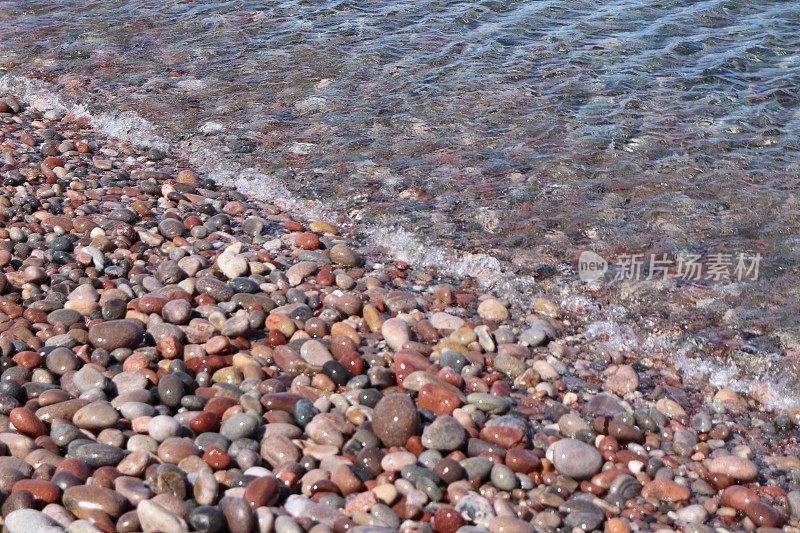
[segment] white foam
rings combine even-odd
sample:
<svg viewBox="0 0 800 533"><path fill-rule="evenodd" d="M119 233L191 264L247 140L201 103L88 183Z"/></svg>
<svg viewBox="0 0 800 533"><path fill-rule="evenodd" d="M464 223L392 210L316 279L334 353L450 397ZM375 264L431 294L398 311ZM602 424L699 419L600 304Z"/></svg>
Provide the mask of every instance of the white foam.
<svg viewBox="0 0 800 533"><path fill-rule="evenodd" d="M476 280L480 287L514 303L528 304L536 283L533 277L523 276L507 271L498 259L487 254L468 253L432 245L423 237L400 227L372 226L359 222L360 229L374 241L380 244L392 257L420 268L434 268L442 275ZM234 187L243 193L291 211L309 219L319 219L351 223L319 202L295 197L279 179L254 168L245 167L198 138L177 147L195 168L220 184ZM168 150L170 146L166 139L159 135L154 125L134 112L107 112L93 113L82 104L66 102L51 83L9 74L0 76L0 90L20 97L27 102L37 101L37 108L46 107L88 119L95 130L103 135L128 142L138 147ZM313 149L313 145L297 147L305 152Z"/></svg>
<svg viewBox="0 0 800 533"><path fill-rule="evenodd" d="M0 77L0 91L16 95L20 97L38 110L41 111L55 110L64 112L68 111L68 107L62 100L59 95L52 90L50 85L40 80L5 74Z"/></svg>
<svg viewBox="0 0 800 533"><path fill-rule="evenodd" d="M681 349L676 354L674 359L676 368L683 373L684 378L688 381L705 381L717 388L727 388L757 399L768 410L783 410L800 407L800 398L794 392L798 383L792 381L792 376L797 376L797 369L787 368L786 356L776 353L752 354L753 361L749 362L746 367L730 358L721 358L704 354L691 353L685 349ZM758 368L758 373L752 370Z"/></svg>
<svg viewBox="0 0 800 533"><path fill-rule="evenodd" d="M5 74L0 77L0 91L17 95L41 112L53 110L71 114L77 118L86 118L97 132L107 136L129 142L138 147L168 149L170 145L162 137L157 134L154 126L149 122L133 112L106 113L92 114L85 105L65 101L52 85L40 80Z"/></svg>
<svg viewBox="0 0 800 533"><path fill-rule="evenodd" d="M416 234L399 227L392 228L382 226L370 229L368 233L371 238L385 248L397 259L422 268L435 268L441 274L458 278L473 277L483 289L491 290L500 296L516 303L522 303L530 296L530 292L536 284L534 278L504 271L502 263L496 258L485 254L459 253L453 250L435 246L425 242Z"/></svg>
<svg viewBox="0 0 800 533"><path fill-rule="evenodd" d="M95 130L109 137L127 141L137 147L158 148L162 150L169 150L169 143L156 133L155 127L149 122L133 112L121 112L119 113L101 113L97 115L91 116L91 124Z"/></svg>
<svg viewBox="0 0 800 533"><path fill-rule="evenodd" d="M634 351L640 348L640 340L630 325L607 320L590 323L585 329L584 336L590 340L596 340L601 337L605 338L604 344L610 348L621 353L626 353Z"/></svg>

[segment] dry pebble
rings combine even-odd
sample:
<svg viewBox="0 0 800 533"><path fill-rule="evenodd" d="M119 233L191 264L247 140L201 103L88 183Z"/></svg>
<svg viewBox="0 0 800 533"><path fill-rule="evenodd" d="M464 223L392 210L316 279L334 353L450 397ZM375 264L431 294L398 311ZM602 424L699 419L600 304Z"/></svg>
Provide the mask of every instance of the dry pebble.
<svg viewBox="0 0 800 533"><path fill-rule="evenodd" d="M333 223L308 221L210 182L169 153L151 153L100 138L73 117L47 116L8 97L0 115L4 194L0 200L0 481L4 527L11 533L70 531L218 532L295 531L518 533L564 529L628 533L635 530L755 530L800 525L800 488L791 472L800 470L792 429L800 420L796 413L769 415L751 410L747 399L728 389L686 387L663 354L613 351L584 335L585 305L545 294L524 303L483 293L466 281L433 286L430 273L356 248Z"/></svg>

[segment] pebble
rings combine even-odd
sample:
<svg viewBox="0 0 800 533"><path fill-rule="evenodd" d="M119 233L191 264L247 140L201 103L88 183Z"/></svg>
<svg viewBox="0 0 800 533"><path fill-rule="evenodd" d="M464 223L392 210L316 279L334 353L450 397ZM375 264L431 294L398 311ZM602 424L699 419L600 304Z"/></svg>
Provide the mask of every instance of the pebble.
<svg viewBox="0 0 800 533"><path fill-rule="evenodd" d="M557 471L566 476L579 480L586 479L599 472L603 464L603 459L600 453L596 448L578 440L569 438L560 440L553 445L552 450L552 460Z"/></svg>
<svg viewBox="0 0 800 533"><path fill-rule="evenodd" d="M490 533L534 533L536 530L533 524L511 516L497 516L489 522L488 529Z"/></svg>
<svg viewBox="0 0 800 533"><path fill-rule="evenodd" d="M402 349L405 344L410 340L410 331L407 323L399 318L392 318L383 322L381 329L381 333L387 343L393 350L398 351Z"/></svg>
<svg viewBox="0 0 800 533"><path fill-rule="evenodd" d="M439 330L447 330L454 331L464 326L465 322L462 318L453 315L449 313L441 312L434 312L429 319L430 324L435 328Z"/></svg>
<svg viewBox="0 0 800 533"><path fill-rule="evenodd" d="M236 413L226 420L221 427L220 432L223 436L233 441L242 438L249 438L253 437L259 425L259 420L255 415L247 413Z"/></svg>
<svg viewBox="0 0 800 533"><path fill-rule="evenodd" d="M6 514L4 524L9 533L23 533L50 532L60 530L59 525L56 521L39 511L34 509L19 509Z"/></svg>
<svg viewBox="0 0 800 533"><path fill-rule="evenodd" d="M340 243L331 247L330 252L330 258L332 262L347 267L354 267L358 265L360 261L359 257L349 246Z"/></svg>
<svg viewBox="0 0 800 533"><path fill-rule="evenodd" d="M480 317L484 319L499 322L506 321L509 317L509 313L505 305L499 300L495 298L487 298L480 303L477 310Z"/></svg>
<svg viewBox="0 0 800 533"><path fill-rule="evenodd" d="M675 512L678 521L684 523L688 523L703 524L708 518L709 514L705 507L699 504L692 505L689 505Z"/></svg>
<svg viewBox="0 0 800 533"><path fill-rule="evenodd" d="M733 455L727 455L710 459L707 464L709 472L717 474L723 474L741 482L750 482L755 480L758 475L758 468L753 462L745 458Z"/></svg>
<svg viewBox="0 0 800 533"><path fill-rule="evenodd" d="M514 472L507 466L500 464L495 464L492 468L490 476L492 482L499 490L510 491L518 487L518 480Z"/></svg>
<svg viewBox="0 0 800 533"><path fill-rule="evenodd" d="M487 529L492 519L496 516L493 508L490 502L485 498L474 492L470 492L461 498L455 507L456 511L479 527Z"/></svg>
<svg viewBox="0 0 800 533"><path fill-rule="evenodd" d="M415 403L405 394L395 394L387 396L380 400L373 410L372 421L372 426L376 436L387 446L402 446L410 438L418 433L420 425L420 419Z"/></svg>
<svg viewBox="0 0 800 533"><path fill-rule="evenodd" d="M153 533L157 532L166 533L181 533L189 531L187 524L181 517L169 511L160 505L149 500L143 500L137 507L136 511L138 519L144 533Z"/></svg>
<svg viewBox="0 0 800 533"><path fill-rule="evenodd" d="M671 502L686 501L691 497L691 493L688 487L679 484L669 479L657 479L647 483L643 486L641 494L647 500L652 500L660 502Z"/></svg>
<svg viewBox="0 0 800 533"><path fill-rule="evenodd" d="M79 428L93 430L111 428L119 421L119 413L110 403L102 401L97 401L80 408L72 418L73 423Z"/></svg>
<svg viewBox="0 0 800 533"><path fill-rule="evenodd" d="M246 274L249 269L247 260L243 257L232 253L225 252L217 258L217 265L222 273L230 280L240 277Z"/></svg>
<svg viewBox="0 0 800 533"><path fill-rule="evenodd" d="M172 324L183 325L188 323L192 314L192 308L190 303L182 299L168 301L163 307L161 311L161 315L165 321Z"/></svg>
<svg viewBox="0 0 800 533"><path fill-rule="evenodd" d="M627 394L636 391L639 386L639 379L637 374L631 365L620 365L612 375L607 379L606 384L607 388L616 394L623 397Z"/></svg>
<svg viewBox="0 0 800 533"><path fill-rule="evenodd" d="M162 442L168 438L178 436L180 432L180 424L172 417L165 415L160 415L152 418L149 423L148 428L148 435L158 442Z"/></svg>
<svg viewBox="0 0 800 533"><path fill-rule="evenodd" d="M114 466L118 464L125 455L124 451L118 447L109 444L95 443L90 443L84 445L77 449L75 453L76 458L80 459L92 468L98 468L102 466Z"/></svg>
<svg viewBox="0 0 800 533"><path fill-rule="evenodd" d="M143 328L133 320L114 320L100 323L90 328L88 338L92 345L96 347L111 351L121 348L134 348L140 343L144 334Z"/></svg>
<svg viewBox="0 0 800 533"><path fill-rule="evenodd" d="M423 431L421 440L424 447L430 449L444 451L452 451L460 448L466 441L466 432L461 424L454 418L450 416L439 416L429 425Z"/></svg>
<svg viewBox="0 0 800 533"><path fill-rule="evenodd" d="M548 339L552 340L557 337L557 332L549 322L540 319L536 319L531 324L529 328L522 332L520 336L520 342L525 345L534 346L538 346L542 344Z"/></svg>

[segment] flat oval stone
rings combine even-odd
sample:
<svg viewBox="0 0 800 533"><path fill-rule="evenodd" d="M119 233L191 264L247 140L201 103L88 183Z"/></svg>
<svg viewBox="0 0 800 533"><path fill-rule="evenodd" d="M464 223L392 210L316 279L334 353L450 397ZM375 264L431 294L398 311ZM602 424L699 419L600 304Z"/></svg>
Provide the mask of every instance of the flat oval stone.
<svg viewBox="0 0 800 533"><path fill-rule="evenodd" d="M158 225L159 233L169 240L182 235L185 228L182 222L173 218L164 218Z"/></svg>
<svg viewBox="0 0 800 533"><path fill-rule="evenodd" d="M112 490L96 485L78 485L65 489L63 496L63 503L66 509L79 518L86 518L91 517L93 512L98 510L103 512L114 518L119 517L125 510L127 506L127 502L123 496Z"/></svg>
<svg viewBox="0 0 800 533"><path fill-rule="evenodd" d="M758 495L752 490L748 488L736 485L733 485L723 490L721 497L721 502L725 505L733 508L743 513L748 504L759 500Z"/></svg>
<svg viewBox="0 0 800 533"><path fill-rule="evenodd" d="M114 426L119 420L119 414L109 402L97 401L83 407L78 410L74 415L72 419L73 423L78 427L82 429L104 429Z"/></svg>
<svg viewBox="0 0 800 533"><path fill-rule="evenodd" d="M255 520L251 508L243 498L226 496L219 501L219 508L225 518L231 533L249 533L254 530Z"/></svg>
<svg viewBox="0 0 800 533"><path fill-rule="evenodd" d="M178 437L172 437L167 439L158 446L158 455L164 463L173 464L177 464L187 457L192 456L200 455L200 450L190 439Z"/></svg>
<svg viewBox="0 0 800 533"><path fill-rule="evenodd" d="M656 479L647 483L643 486L641 494L647 500L655 500L661 502L671 502L686 501L690 499L691 495L689 488L668 479Z"/></svg>
<svg viewBox="0 0 800 533"><path fill-rule="evenodd" d="M124 319L122 320L113 320L97 324L91 327L89 331L89 340L93 346L111 351L121 348L134 348L140 343L144 335L144 329L136 321Z"/></svg>
<svg viewBox="0 0 800 533"><path fill-rule="evenodd" d="M159 380L157 388L159 397L166 406L174 408L180 406L181 399L185 393L185 388L183 383L179 377L172 374L168 374Z"/></svg>
<svg viewBox="0 0 800 533"><path fill-rule="evenodd" d="M577 480L587 479L599 472L603 464L603 458L596 448L576 439L562 439L555 443L552 448L552 454L554 466L559 473Z"/></svg>
<svg viewBox="0 0 800 533"><path fill-rule="evenodd" d="M31 411L24 407L18 407L10 411L9 420L20 433L34 438L43 435L47 434L47 428L43 422Z"/></svg>
<svg viewBox="0 0 800 533"><path fill-rule="evenodd" d="M54 420L72 420L74 416L80 409L89 404L88 400L78 398L71 399L36 409L36 416L44 422L51 422Z"/></svg>
<svg viewBox="0 0 800 533"><path fill-rule="evenodd" d="M492 468L490 476L492 482L498 489L509 492L518 487L518 480L514 472L506 466L502 464L495 464Z"/></svg>
<svg viewBox="0 0 800 533"><path fill-rule="evenodd" d="M227 302L233 297L235 293L234 289L224 282L215 278L207 276L203 276L197 280L196 289L199 293L209 294L217 302Z"/></svg>
<svg viewBox="0 0 800 533"><path fill-rule="evenodd" d="M300 449L292 443L292 441L282 435L272 435L263 439L260 449L261 456L274 466L286 461L298 462L302 455Z"/></svg>
<svg viewBox="0 0 800 533"><path fill-rule="evenodd" d="M116 466L124 457L126 452L119 447L107 444L95 443L80 446L76 452L76 457L84 461L89 466L93 468L98 468L102 466Z"/></svg>
<svg viewBox="0 0 800 533"><path fill-rule="evenodd" d="M512 516L497 516L489 521L489 533L534 533L536 530L533 524Z"/></svg>
<svg viewBox="0 0 800 533"><path fill-rule="evenodd" d="M4 522L5 529L10 533L34 533L42 531L53 532L60 526L57 522L40 511L33 509L18 509L11 512L5 517Z"/></svg>
<svg viewBox="0 0 800 533"><path fill-rule="evenodd" d="M241 438L251 438L258 427L260 422L259 418L254 415L247 413L237 413L228 418L222 425L220 432L222 435L231 440L235 440Z"/></svg>
<svg viewBox="0 0 800 533"><path fill-rule="evenodd" d="M68 327L83 320L83 316L78 311L71 309L58 309L49 313L47 317L48 323L55 326L60 325Z"/></svg>
<svg viewBox="0 0 800 533"><path fill-rule="evenodd" d="M451 415L455 409L462 405L461 396L455 391L442 384L434 383L426 383L419 391L417 402L419 408L429 410L438 416L443 415Z"/></svg>
<svg viewBox="0 0 800 533"><path fill-rule="evenodd" d="M746 505L745 509L745 513L757 527L778 528L783 525L784 520L779 511L767 503L759 501L755 501Z"/></svg>
<svg viewBox="0 0 800 533"><path fill-rule="evenodd" d="M262 476L251 482L247 487L244 494L244 499L250 506L254 510L260 507L271 506L275 504L279 496L278 484L274 476Z"/></svg>
<svg viewBox="0 0 800 533"><path fill-rule="evenodd" d="M753 462L745 458L733 455L714 457L707 462L707 469L712 473L725 475L742 482L750 482L755 480L758 475L758 468Z"/></svg>
<svg viewBox="0 0 800 533"><path fill-rule="evenodd" d="M154 502L149 500L143 500L137 507L137 515L143 531L147 533L158 531L165 533L181 533L189 530L187 525L183 518Z"/></svg>

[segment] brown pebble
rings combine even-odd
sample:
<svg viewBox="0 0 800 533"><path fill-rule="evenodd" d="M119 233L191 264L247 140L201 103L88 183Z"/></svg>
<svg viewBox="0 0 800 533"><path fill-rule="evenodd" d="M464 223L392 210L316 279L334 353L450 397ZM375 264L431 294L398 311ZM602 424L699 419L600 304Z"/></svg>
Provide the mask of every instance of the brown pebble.
<svg viewBox="0 0 800 533"><path fill-rule="evenodd" d="M19 407L12 410L9 416L9 420L19 432L26 435L34 438L47 433L48 431L44 423L32 412L28 409L23 407Z"/></svg>
<svg viewBox="0 0 800 533"><path fill-rule="evenodd" d="M433 519L433 524L437 533L455 533L458 529L466 524L466 522L458 512L453 507L440 507L435 513Z"/></svg>
<svg viewBox="0 0 800 533"><path fill-rule="evenodd" d="M752 501L745 506L744 512L757 527L761 527L778 528L782 526L784 521L782 516L775 508L768 504L760 501Z"/></svg>
<svg viewBox="0 0 800 533"><path fill-rule="evenodd" d="M262 476L250 482L245 490L244 499L250 506L254 510L260 507L271 506L275 504L279 495L278 486L273 476Z"/></svg>

